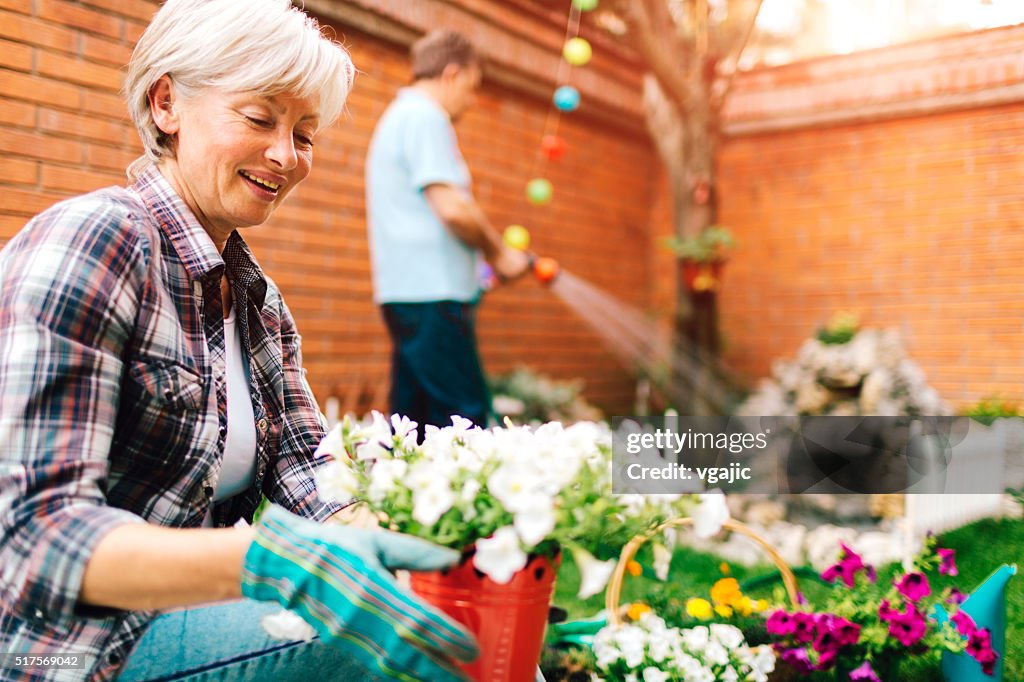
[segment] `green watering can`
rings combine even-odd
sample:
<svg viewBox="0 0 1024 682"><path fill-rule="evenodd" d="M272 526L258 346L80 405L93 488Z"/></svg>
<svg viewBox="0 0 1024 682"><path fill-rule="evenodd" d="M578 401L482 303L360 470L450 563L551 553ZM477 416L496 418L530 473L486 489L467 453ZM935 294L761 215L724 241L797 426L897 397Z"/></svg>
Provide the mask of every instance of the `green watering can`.
<svg viewBox="0 0 1024 682"><path fill-rule="evenodd" d="M993 648L1000 654L992 677L984 674L979 663L966 653L957 654L943 653L942 670L945 680L953 682L1001 682L1006 652L1006 610L1005 601L1007 582L1017 571L1017 566L1004 564L986 579L961 605L961 609L973 618L978 627L990 629ZM935 605L934 615L937 621L941 624L949 620L949 616L940 605Z"/></svg>
<svg viewBox="0 0 1024 682"><path fill-rule="evenodd" d="M545 639L547 644L554 647L566 647L570 646L592 648L594 635L607 624L607 617L603 610L591 618L552 624L548 625Z"/></svg>

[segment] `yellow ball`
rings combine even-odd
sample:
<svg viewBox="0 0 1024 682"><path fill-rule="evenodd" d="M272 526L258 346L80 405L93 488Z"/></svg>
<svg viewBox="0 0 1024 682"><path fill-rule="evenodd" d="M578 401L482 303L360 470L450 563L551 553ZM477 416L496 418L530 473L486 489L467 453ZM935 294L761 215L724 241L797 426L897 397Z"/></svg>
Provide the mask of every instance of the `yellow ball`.
<svg viewBox="0 0 1024 682"><path fill-rule="evenodd" d="M522 251L524 251L528 248L530 241L530 236L528 230L521 225L515 224L507 227L503 235L504 243L511 248Z"/></svg>
<svg viewBox="0 0 1024 682"><path fill-rule="evenodd" d="M563 56L568 63L574 66L582 66L589 62L592 56L592 48L588 41L582 38L576 37L567 41L563 49Z"/></svg>

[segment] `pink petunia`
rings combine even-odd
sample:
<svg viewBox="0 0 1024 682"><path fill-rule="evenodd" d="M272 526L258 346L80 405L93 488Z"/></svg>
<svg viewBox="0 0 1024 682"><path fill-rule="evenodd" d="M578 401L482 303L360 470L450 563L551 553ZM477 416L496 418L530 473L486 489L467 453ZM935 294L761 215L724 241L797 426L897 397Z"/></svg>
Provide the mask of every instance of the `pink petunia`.
<svg viewBox="0 0 1024 682"><path fill-rule="evenodd" d="M941 560L941 563L939 567L939 573L945 575L954 576L958 576L958 569L955 562L955 550L949 549L938 549L937 553Z"/></svg>
<svg viewBox="0 0 1024 682"><path fill-rule="evenodd" d="M927 627L925 616L912 605L908 604L905 612L892 619L889 624L889 634L906 647L912 646L918 642L924 637Z"/></svg>
<svg viewBox="0 0 1024 682"><path fill-rule="evenodd" d="M871 666L869 662L865 660L859 667L850 672L849 679L853 682L882 682Z"/></svg>
<svg viewBox="0 0 1024 682"><path fill-rule="evenodd" d="M947 604L957 605L961 604L966 600L968 595L956 588L951 588L949 596L945 600Z"/></svg>
<svg viewBox="0 0 1024 682"><path fill-rule="evenodd" d="M977 625L971 616L962 610L958 610L951 618L952 623L954 624L961 635L968 637L975 633L977 629Z"/></svg>
<svg viewBox="0 0 1024 682"><path fill-rule="evenodd" d="M822 579L832 584L841 577L845 585L850 588L854 588L856 574L861 571L865 572L871 582L875 582L876 576L874 568L865 564L859 555L845 544L841 542L842 555L840 561L826 569L821 575Z"/></svg>
<svg viewBox="0 0 1024 682"><path fill-rule="evenodd" d="M813 671L814 667L810 660L807 652L802 648L792 648L784 650L781 656L782 661L794 668L798 673L806 675Z"/></svg>
<svg viewBox="0 0 1024 682"><path fill-rule="evenodd" d="M879 619L883 622L890 622L897 617L901 615L901 611L892 608L888 600L882 600L878 612Z"/></svg>
<svg viewBox="0 0 1024 682"><path fill-rule="evenodd" d="M897 589L903 597L914 603L931 594L931 589L927 578L923 573L917 572L913 572L905 575L896 585Z"/></svg>
<svg viewBox="0 0 1024 682"><path fill-rule="evenodd" d="M774 636L786 636L794 633L796 629L796 622L792 615L781 609L778 609L769 616L766 622L766 628L768 633Z"/></svg>

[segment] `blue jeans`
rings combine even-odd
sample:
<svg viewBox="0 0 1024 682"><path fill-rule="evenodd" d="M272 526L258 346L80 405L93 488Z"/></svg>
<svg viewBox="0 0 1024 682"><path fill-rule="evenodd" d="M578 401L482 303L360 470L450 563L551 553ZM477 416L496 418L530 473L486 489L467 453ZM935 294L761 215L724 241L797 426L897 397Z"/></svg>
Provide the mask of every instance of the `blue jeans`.
<svg viewBox="0 0 1024 682"><path fill-rule="evenodd" d="M260 623L262 615L279 612L278 604L242 600L198 608L175 611L158 616L142 636L118 677L119 682L150 682L170 680L241 682L272 680L276 682L309 682L313 680L375 682L382 680L352 660L346 654L315 639L309 642L276 640L267 635Z"/></svg>

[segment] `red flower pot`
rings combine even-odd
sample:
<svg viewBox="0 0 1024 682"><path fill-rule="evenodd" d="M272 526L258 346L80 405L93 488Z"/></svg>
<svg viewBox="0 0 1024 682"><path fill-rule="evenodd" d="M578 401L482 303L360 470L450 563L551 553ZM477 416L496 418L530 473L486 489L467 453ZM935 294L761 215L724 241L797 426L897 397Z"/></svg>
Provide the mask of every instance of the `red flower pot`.
<svg viewBox="0 0 1024 682"><path fill-rule="evenodd" d="M414 592L467 628L478 641L481 653L477 661L460 667L476 682L534 682L541 651L555 576L560 557L550 560L545 557L535 557L505 585L498 584L475 569L470 556L456 567L445 571L428 573L412 573L411 585Z"/></svg>

